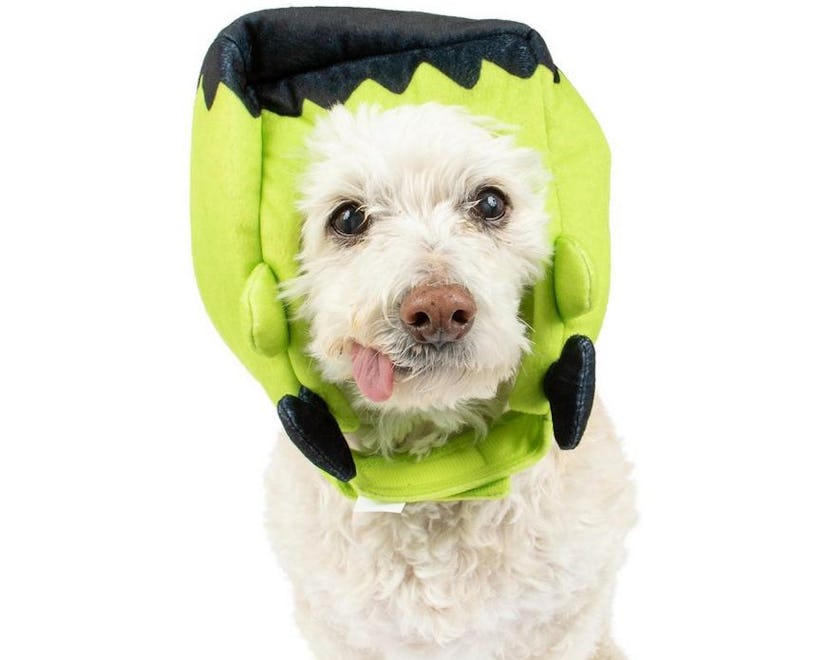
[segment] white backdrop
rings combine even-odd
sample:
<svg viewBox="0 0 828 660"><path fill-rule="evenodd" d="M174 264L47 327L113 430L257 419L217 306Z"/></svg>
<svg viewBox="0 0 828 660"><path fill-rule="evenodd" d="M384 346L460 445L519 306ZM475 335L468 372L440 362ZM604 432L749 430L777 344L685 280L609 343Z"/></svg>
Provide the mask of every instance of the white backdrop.
<svg viewBox="0 0 828 660"><path fill-rule="evenodd" d="M5 3L0 11L3 92L0 110L0 311L0 657L12 659L309 658L290 618L290 594L263 532L263 471L274 437L275 415L266 397L217 337L200 305L189 260L188 157L191 106L201 59L216 32L239 15L264 6L245 2L92 3ZM617 638L635 660L825 657L827 478L825 293L828 153L824 20L807 0L783 3L704 0L550 1L542 12L530 2L374 2L379 6L517 19L534 25L600 120L613 149L613 286L607 319L599 343L599 386L637 466L640 516L615 606Z"/></svg>

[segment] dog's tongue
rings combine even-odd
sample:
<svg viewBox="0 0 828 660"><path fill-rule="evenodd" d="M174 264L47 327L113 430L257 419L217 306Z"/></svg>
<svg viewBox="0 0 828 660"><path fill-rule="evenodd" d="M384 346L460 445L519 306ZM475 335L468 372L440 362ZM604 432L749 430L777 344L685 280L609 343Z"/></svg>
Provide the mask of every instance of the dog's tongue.
<svg viewBox="0 0 828 660"><path fill-rule="evenodd" d="M353 373L356 383L362 393L371 401L378 402L387 400L392 395L394 374L393 365L387 356L375 350L355 343L352 348L352 356Z"/></svg>

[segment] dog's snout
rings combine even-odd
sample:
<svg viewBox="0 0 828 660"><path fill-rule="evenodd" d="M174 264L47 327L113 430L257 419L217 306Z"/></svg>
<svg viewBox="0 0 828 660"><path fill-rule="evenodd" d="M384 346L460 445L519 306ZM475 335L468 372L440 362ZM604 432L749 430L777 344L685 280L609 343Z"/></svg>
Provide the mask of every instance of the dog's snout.
<svg viewBox="0 0 828 660"><path fill-rule="evenodd" d="M413 288L404 298L400 308L400 317L410 334L418 342L439 345L461 339L472 327L477 310L474 300L467 289L458 285L452 284L435 286L424 285Z"/></svg>

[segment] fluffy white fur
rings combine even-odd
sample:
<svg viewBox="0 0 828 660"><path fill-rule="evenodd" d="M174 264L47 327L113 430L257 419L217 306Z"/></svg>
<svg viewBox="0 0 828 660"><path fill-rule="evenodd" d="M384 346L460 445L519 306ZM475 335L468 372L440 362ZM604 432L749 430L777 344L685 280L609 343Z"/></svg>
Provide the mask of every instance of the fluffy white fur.
<svg viewBox="0 0 828 660"><path fill-rule="evenodd" d="M347 440L361 451L425 453L468 426L484 433L490 420L504 411L510 384L524 352L531 349L518 310L523 291L537 281L551 256L544 202L548 175L535 151L517 146L508 129L454 108L430 104L382 111L365 106L353 114L339 106L319 122L308 141L310 161L302 187L303 225L300 276L288 284L285 295L298 298L311 329L310 350L325 378L344 387L363 421L362 430ZM352 513L353 503L340 495L284 437L280 438L269 473L268 521L274 546L294 586L297 619L317 656L324 660L622 658L609 637L611 599L625 535L634 520L629 468L598 400L581 446L571 453L554 450L535 467L513 477L512 492L505 500L408 504L402 514ZM473 327L461 341L438 348L419 345L407 334L397 314L405 292L422 283L456 283L468 288L479 310ZM383 403L370 403L353 384L349 346L355 341L388 355L397 368L393 396ZM356 240L344 240L329 230L329 216L339 205L350 200L364 208L371 224ZM498 226L487 226L469 212L476 192L487 186L497 186L509 199L509 212Z"/></svg>

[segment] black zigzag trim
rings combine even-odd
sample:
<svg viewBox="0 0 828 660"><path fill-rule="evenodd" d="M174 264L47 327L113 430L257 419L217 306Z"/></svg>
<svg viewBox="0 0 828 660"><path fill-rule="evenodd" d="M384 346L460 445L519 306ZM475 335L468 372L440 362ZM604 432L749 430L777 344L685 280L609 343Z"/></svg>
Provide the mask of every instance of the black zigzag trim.
<svg viewBox="0 0 828 660"><path fill-rule="evenodd" d="M559 81L558 71L540 35L524 24L499 20L475 20L422 13L367 9L319 7L264 10L243 16L224 29L210 47L200 71L207 107L212 107L219 82L223 82L239 96L253 117L265 109L283 115L300 116L304 98L324 107L345 101L359 84L370 78L398 94L406 89L417 66L426 61L467 89L473 87L479 78L482 60L490 61L514 75L525 78L531 76L540 63L552 70L555 82Z"/></svg>

